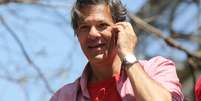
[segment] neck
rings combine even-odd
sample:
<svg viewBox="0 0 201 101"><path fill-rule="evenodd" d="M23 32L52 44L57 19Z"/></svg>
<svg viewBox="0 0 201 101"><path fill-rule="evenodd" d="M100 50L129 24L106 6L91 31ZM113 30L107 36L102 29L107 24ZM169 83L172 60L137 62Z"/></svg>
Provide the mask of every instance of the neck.
<svg viewBox="0 0 201 101"><path fill-rule="evenodd" d="M91 63L92 72L90 80L90 82L95 82L108 79L114 77L115 75L119 75L120 74L121 66L122 63L119 56L117 55L112 59L110 60L112 61L107 61L107 62L100 64L95 64Z"/></svg>

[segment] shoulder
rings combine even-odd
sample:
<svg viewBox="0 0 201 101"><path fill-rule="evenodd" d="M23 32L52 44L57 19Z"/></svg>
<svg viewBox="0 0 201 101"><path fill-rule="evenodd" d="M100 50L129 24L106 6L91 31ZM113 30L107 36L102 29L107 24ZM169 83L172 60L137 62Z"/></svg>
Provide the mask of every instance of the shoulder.
<svg viewBox="0 0 201 101"><path fill-rule="evenodd" d="M146 72L151 75L155 75L153 74L156 73L158 71L163 71L174 70L176 69L175 64L172 60L165 58L161 56L157 56L155 57L154 57L148 60L139 60L140 63L143 67Z"/></svg>
<svg viewBox="0 0 201 101"><path fill-rule="evenodd" d="M165 58L161 56L158 56L154 57L148 60L144 60L140 61L140 63L142 66L145 72L151 77L156 80L162 80L160 79L166 80L170 80L170 79L172 80L179 81L179 80L176 73L176 68L175 64L172 60Z"/></svg>
<svg viewBox="0 0 201 101"><path fill-rule="evenodd" d="M153 66L151 67L155 66L158 66L163 65L168 63L169 64L175 65L174 64L174 62L172 60L165 58L161 56L158 56L154 57L148 60L139 60L139 61L142 65L149 66Z"/></svg>
<svg viewBox="0 0 201 101"><path fill-rule="evenodd" d="M140 61L140 63L143 67L145 72L147 72L148 75L154 80L160 84L164 87L172 94L173 98L174 99L178 99L175 101L182 101L183 97L183 95L181 91L181 85L179 81L179 78L177 76L175 64L172 60L159 56L155 56L157 57L152 58L149 60L144 60Z"/></svg>
<svg viewBox="0 0 201 101"><path fill-rule="evenodd" d="M79 77L77 80L72 83L68 84L65 85L55 92L51 98L50 101L66 101L66 99L71 99L75 98L76 94L77 90L78 92L79 86Z"/></svg>

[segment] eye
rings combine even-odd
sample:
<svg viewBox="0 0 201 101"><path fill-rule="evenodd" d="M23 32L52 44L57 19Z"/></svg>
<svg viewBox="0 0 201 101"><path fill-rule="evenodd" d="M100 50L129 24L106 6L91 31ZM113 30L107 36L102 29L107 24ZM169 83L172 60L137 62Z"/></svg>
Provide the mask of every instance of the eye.
<svg viewBox="0 0 201 101"><path fill-rule="evenodd" d="M105 23L101 23L100 26L104 28L108 27L109 25Z"/></svg>
<svg viewBox="0 0 201 101"><path fill-rule="evenodd" d="M90 28L90 26L88 25L81 25L78 27L78 31L81 32L85 32L89 30Z"/></svg>
<svg viewBox="0 0 201 101"><path fill-rule="evenodd" d="M109 25L106 23L101 23L98 25L98 29L101 31L106 29Z"/></svg>

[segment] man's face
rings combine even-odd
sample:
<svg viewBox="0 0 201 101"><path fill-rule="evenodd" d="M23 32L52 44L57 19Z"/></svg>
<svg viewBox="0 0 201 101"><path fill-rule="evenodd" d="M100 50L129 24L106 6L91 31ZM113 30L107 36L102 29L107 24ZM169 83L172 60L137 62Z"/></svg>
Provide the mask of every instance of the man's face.
<svg viewBox="0 0 201 101"><path fill-rule="evenodd" d="M108 61L108 59L111 59L111 54L112 52L110 48L111 39L112 35L111 30L109 30L110 26L114 24L109 7L108 7L105 5L88 5L88 6L81 8L81 13L82 13L84 17L83 20L78 21L78 26L76 30L77 36L80 43L82 49L84 53L90 62L97 63Z"/></svg>

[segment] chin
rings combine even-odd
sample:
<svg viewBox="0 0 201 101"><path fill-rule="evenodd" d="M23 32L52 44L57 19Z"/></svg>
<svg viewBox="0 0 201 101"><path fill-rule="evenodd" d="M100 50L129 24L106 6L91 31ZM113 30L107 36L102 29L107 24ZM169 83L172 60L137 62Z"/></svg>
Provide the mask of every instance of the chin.
<svg viewBox="0 0 201 101"><path fill-rule="evenodd" d="M105 54L99 54L95 56L88 61L95 63L100 63L106 60L105 56L103 55Z"/></svg>
<svg viewBox="0 0 201 101"><path fill-rule="evenodd" d="M99 54L95 56L94 59L101 60L105 59L104 58L104 54Z"/></svg>

